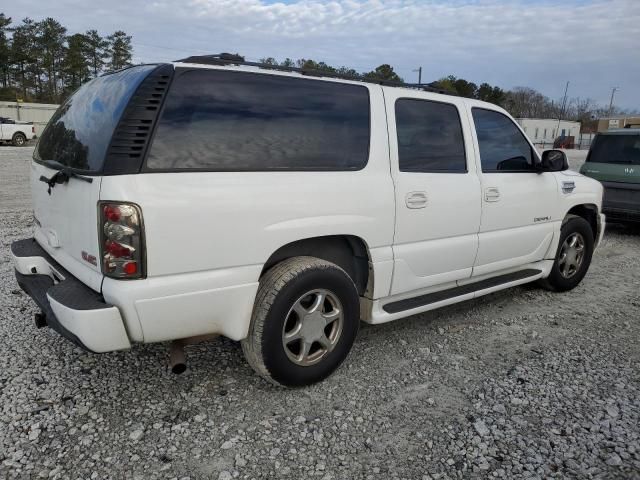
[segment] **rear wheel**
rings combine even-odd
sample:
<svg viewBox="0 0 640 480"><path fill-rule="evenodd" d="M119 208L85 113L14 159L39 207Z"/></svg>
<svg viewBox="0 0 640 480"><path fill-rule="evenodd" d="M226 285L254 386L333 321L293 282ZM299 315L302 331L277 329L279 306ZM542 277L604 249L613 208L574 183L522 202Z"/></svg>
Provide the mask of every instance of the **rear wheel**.
<svg viewBox="0 0 640 480"><path fill-rule="evenodd" d="M248 336L242 342L243 350L248 361L257 373L272 383L292 387L309 385L325 378L338 368L347 356L355 339L359 325L359 298L354 282L343 269L332 263L313 257L296 257L285 260L271 269L260 282Z"/></svg>
<svg viewBox="0 0 640 480"><path fill-rule="evenodd" d="M20 133L15 133L12 138L12 144L15 146L23 146L26 142L26 138L24 134Z"/></svg>
<svg viewBox="0 0 640 480"><path fill-rule="evenodd" d="M585 276L591 261L594 245L593 233L591 227L587 221L581 217L571 216L562 226L558 249L550 275L542 281L542 285L549 289L556 291L566 291L575 288Z"/></svg>

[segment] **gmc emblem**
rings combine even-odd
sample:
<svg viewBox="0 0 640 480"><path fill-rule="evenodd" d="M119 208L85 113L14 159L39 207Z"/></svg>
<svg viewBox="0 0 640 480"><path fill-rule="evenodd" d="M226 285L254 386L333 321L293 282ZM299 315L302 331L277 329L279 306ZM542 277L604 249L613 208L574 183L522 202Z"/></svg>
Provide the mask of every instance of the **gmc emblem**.
<svg viewBox="0 0 640 480"><path fill-rule="evenodd" d="M82 251L82 259L87 262L95 266L97 266L97 260L95 256L93 255L91 255L84 251Z"/></svg>

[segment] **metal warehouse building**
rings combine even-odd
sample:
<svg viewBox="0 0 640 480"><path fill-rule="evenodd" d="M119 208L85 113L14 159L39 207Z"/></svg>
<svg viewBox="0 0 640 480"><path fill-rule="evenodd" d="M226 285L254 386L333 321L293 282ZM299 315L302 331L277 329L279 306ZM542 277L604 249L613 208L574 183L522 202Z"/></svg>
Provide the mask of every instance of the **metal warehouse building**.
<svg viewBox="0 0 640 480"><path fill-rule="evenodd" d="M33 122L36 135L40 136L44 128L57 109L59 105L53 104L31 103L4 101L0 101L0 117L6 117L17 121L26 122Z"/></svg>
<svg viewBox="0 0 640 480"><path fill-rule="evenodd" d="M529 138L536 144L552 144L556 138L563 136L567 137L572 136L577 139L580 135L581 123L579 122L554 119L517 118L516 120L523 129Z"/></svg>

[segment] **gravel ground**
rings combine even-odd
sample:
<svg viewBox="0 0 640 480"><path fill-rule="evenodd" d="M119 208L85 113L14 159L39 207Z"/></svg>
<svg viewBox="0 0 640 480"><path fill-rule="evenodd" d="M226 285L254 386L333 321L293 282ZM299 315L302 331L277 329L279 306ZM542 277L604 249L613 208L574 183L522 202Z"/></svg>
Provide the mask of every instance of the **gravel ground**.
<svg viewBox="0 0 640 480"><path fill-rule="evenodd" d="M611 226L584 282L573 291L556 295L528 285L378 327L364 325L348 362L324 383L302 390L279 390L256 377L244 361L239 344L224 339L188 349L190 368L182 377L168 374L166 345L139 346L128 352L99 355L87 354L46 329L37 330L33 324L34 304L16 287L8 252L11 241L28 236L31 229L29 193L26 183L31 148L0 147L0 337L5 340L0 355L0 478L145 479L317 478L321 479L538 478L640 478L640 398L639 349L640 234ZM574 169L584 153L572 157Z"/></svg>

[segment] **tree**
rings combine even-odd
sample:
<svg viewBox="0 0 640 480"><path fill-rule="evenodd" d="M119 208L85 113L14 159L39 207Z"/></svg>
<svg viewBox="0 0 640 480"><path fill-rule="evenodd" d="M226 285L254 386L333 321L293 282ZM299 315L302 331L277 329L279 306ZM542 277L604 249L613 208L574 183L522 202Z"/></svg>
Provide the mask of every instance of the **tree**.
<svg viewBox="0 0 640 480"><path fill-rule="evenodd" d="M475 98L498 105L503 105L505 100L505 92L499 87L495 86L493 87L487 83L482 83L478 89Z"/></svg>
<svg viewBox="0 0 640 480"><path fill-rule="evenodd" d="M86 49L85 55L92 71L94 77L99 75L102 71L105 65L107 58L109 58L109 42L98 34L97 30L88 30L85 34L86 41L85 45Z"/></svg>
<svg viewBox="0 0 640 480"><path fill-rule="evenodd" d="M374 69L373 71L364 74L364 78L372 80L390 81L397 82L403 82L403 79L396 74L393 69L389 64L382 64Z"/></svg>
<svg viewBox="0 0 640 480"><path fill-rule="evenodd" d="M14 28L11 41L10 54L10 71L16 85L14 101L18 95L24 99L28 99L31 92L37 96L40 92L41 74L40 67L37 60L38 56L38 47L37 45L38 29L36 22L29 18L24 18L21 25Z"/></svg>
<svg viewBox="0 0 640 480"><path fill-rule="evenodd" d="M3 88L7 88L9 83L10 63L10 43L7 34L12 21L11 17L6 17L4 13L0 13L0 81Z"/></svg>
<svg viewBox="0 0 640 480"><path fill-rule="evenodd" d="M66 28L50 16L42 21L37 23L38 34L36 38L36 43L41 59L42 68L46 74L46 85L45 96L56 100L58 96L59 82L62 73L60 68L62 64L65 52Z"/></svg>
<svg viewBox="0 0 640 480"><path fill-rule="evenodd" d="M63 69L66 80L66 84L65 89L66 93L71 93L90 78L90 70L89 59L86 54L88 48L87 43L88 39L85 35L78 33L67 38L68 45L63 64Z"/></svg>
<svg viewBox="0 0 640 480"><path fill-rule="evenodd" d="M131 65L132 55L131 36L128 36L124 31L118 30L108 37L109 46L108 50L110 54L109 70L113 71L121 69Z"/></svg>

